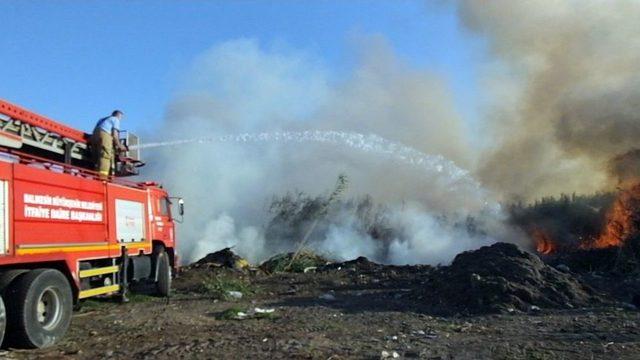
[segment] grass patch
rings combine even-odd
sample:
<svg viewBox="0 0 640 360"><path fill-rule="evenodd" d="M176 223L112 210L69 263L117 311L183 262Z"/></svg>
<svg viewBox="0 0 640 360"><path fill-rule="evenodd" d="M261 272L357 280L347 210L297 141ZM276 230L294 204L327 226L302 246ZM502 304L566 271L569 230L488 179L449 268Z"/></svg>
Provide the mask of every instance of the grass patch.
<svg viewBox="0 0 640 360"><path fill-rule="evenodd" d="M225 300L234 300L235 298L229 295L229 292L239 292L243 294L243 298L251 294L256 293L249 282L245 280L230 276L223 275L213 276L202 281L201 286L201 291L206 294L211 296L216 299Z"/></svg>
<svg viewBox="0 0 640 360"><path fill-rule="evenodd" d="M130 302L135 303L141 303L150 302L157 298L155 297L150 295L138 293L128 293L128 298Z"/></svg>
<svg viewBox="0 0 640 360"><path fill-rule="evenodd" d="M107 307L113 304L113 300L109 299L98 299L92 298L94 299L89 299L81 300L80 304L80 308L81 312L86 312L88 311L102 308Z"/></svg>
<svg viewBox="0 0 640 360"><path fill-rule="evenodd" d="M269 312L267 313L256 313L254 316L254 318L259 319L276 319L275 312Z"/></svg>
<svg viewBox="0 0 640 360"><path fill-rule="evenodd" d="M78 308L81 313L90 311L114 306L120 303L120 300L115 296L111 296L109 297L95 297L87 299L81 300ZM127 296L131 303L142 303L151 302L157 299L157 297L146 294L136 293L130 292Z"/></svg>
<svg viewBox="0 0 640 360"><path fill-rule="evenodd" d="M244 310L238 307L233 307L223 311L223 312L219 314L217 318L220 320L233 320L238 319L238 313L244 312Z"/></svg>
<svg viewBox="0 0 640 360"><path fill-rule="evenodd" d="M557 359L556 355L547 353L546 352L535 349L526 349L525 352L525 358L528 360L546 360Z"/></svg>
<svg viewBox="0 0 640 360"><path fill-rule="evenodd" d="M277 255L264 262L261 266L262 269L269 273L286 272L294 272L301 273L308 268L321 266L327 264L327 260L324 258L310 251L301 251L295 259L293 259L293 253L290 253Z"/></svg>

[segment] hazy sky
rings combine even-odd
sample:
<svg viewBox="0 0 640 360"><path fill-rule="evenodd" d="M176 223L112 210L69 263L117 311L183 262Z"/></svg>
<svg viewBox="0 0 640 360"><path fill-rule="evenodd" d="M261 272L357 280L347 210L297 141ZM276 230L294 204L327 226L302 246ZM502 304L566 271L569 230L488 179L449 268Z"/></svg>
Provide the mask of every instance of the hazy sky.
<svg viewBox="0 0 640 360"><path fill-rule="evenodd" d="M482 43L460 29L454 7L441 1L274 1L1 1L0 8L3 29L0 33L0 97L89 132L96 119L116 108L122 109L127 115L126 128L145 132L161 121L167 103L180 89L181 80L197 57L221 42L243 38L256 39L261 47L295 49L309 54L327 69L333 81L341 82L341 75L349 73L354 56L354 43L359 37L375 35L386 38L400 58L413 67L434 70L444 74L453 90L459 110L468 121L476 120L477 94L476 65Z"/></svg>

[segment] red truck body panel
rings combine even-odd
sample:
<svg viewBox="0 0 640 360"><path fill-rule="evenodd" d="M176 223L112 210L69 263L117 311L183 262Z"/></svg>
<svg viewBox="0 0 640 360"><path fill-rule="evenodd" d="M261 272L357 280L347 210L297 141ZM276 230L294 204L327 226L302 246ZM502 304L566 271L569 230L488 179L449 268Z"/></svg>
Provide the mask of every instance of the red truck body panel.
<svg viewBox="0 0 640 360"><path fill-rule="evenodd" d="M40 263L64 263L75 284L76 292L80 290L79 263L85 260L120 258L124 246L130 256L152 253L154 243L160 243L174 255L174 224L170 213L167 192L154 183L135 183L118 179L102 180L96 177L94 172L24 154L8 149L0 149L0 267L34 266ZM33 125L55 131L63 137L79 142L86 142L84 133L4 101L0 100L0 112Z"/></svg>

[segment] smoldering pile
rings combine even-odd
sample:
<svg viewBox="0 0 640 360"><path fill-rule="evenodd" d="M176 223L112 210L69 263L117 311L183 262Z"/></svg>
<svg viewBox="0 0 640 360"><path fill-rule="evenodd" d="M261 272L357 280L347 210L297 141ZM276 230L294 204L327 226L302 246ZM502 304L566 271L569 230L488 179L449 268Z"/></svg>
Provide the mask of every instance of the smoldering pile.
<svg viewBox="0 0 640 360"><path fill-rule="evenodd" d="M598 295L590 288L568 273L562 272L546 264L538 256L519 250L514 244L499 243L457 255L451 265L439 268L426 282L424 288L414 290L416 294L432 312L448 314L456 313L471 314L520 311L527 312L548 308L565 309L592 305L601 301Z"/></svg>
<svg viewBox="0 0 640 360"><path fill-rule="evenodd" d="M328 236L330 232L338 228L346 227L344 221L349 222L348 227L352 229L360 238L365 237L375 241L381 255L373 254L378 249L368 249L364 251L368 256L379 257L384 257L385 250L393 239L400 236L390 223L390 210L384 206L375 203L371 197L367 196L349 200L336 199L332 201L330 196L312 196L299 192L297 193L288 193L281 197L274 198L269 209L272 217L266 229L266 238L272 248L279 252L288 251L295 247L297 242L306 237L307 244L314 246L323 242Z"/></svg>
<svg viewBox="0 0 640 360"><path fill-rule="evenodd" d="M406 307L423 312L445 315L466 315L496 313L534 312L546 309L567 309L595 306L606 303L601 296L566 269L559 270L546 264L536 255L519 250L515 245L503 243L495 244L459 254L450 266L433 267L424 265L410 266L381 265L370 261L364 257L344 262L330 260L306 251L296 256L294 252L277 255L258 266L250 268L237 268L239 258L228 249L216 254L211 254L187 269L189 279L209 279L216 276L234 274L247 281L272 277L279 279L296 279L294 283L316 283L318 278L335 278L347 275L342 281L351 278L358 283L359 291L366 290L368 285L372 289L403 287L408 287L409 293L389 294L390 301L404 302ZM380 281L362 282L364 278L379 279L396 279L384 286ZM222 265L204 266L213 259ZM189 290L198 292L200 288L192 286ZM398 280L401 284L392 284Z"/></svg>
<svg viewBox="0 0 640 360"><path fill-rule="evenodd" d="M327 257L340 261L364 256L374 261L387 264L411 264L424 263L435 264L448 262L458 252L494 242L494 237L497 233L496 228L504 229L500 224L496 225L495 218L481 212L473 214L449 213L429 213L417 204L406 203L398 206L379 203L368 195L347 198L337 197L335 191L328 195L311 196L302 192L288 193L282 196L273 198L269 210L271 217L265 229L265 242L274 254L294 251L302 241L304 246Z"/></svg>

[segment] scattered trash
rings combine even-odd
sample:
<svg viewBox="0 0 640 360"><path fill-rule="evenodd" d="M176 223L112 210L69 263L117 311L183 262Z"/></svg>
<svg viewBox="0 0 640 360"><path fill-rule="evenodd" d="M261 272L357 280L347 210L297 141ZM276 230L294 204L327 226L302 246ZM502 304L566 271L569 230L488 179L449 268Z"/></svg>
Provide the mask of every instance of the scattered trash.
<svg viewBox="0 0 640 360"><path fill-rule="evenodd" d="M374 271L379 270L384 267L384 265L373 262L365 257L361 256L356 259L340 263L329 264L322 266L322 270L343 270L356 271L362 273L369 273Z"/></svg>
<svg viewBox="0 0 640 360"><path fill-rule="evenodd" d="M326 293L319 296L319 299L329 301L335 301L336 299L335 295L334 295L330 293Z"/></svg>
<svg viewBox="0 0 640 360"><path fill-rule="evenodd" d="M390 352L382 350L380 359L397 358L401 357L400 356L398 352L394 351Z"/></svg>
<svg viewBox="0 0 640 360"><path fill-rule="evenodd" d="M262 314L270 314L275 312L275 309L264 309L256 307L257 308L254 308L255 313Z"/></svg>
<svg viewBox="0 0 640 360"><path fill-rule="evenodd" d="M247 314L243 312L237 312L236 315L239 319L243 319L247 317Z"/></svg>
<svg viewBox="0 0 640 360"><path fill-rule="evenodd" d="M453 331L455 332L462 333L467 332L472 328L472 324L468 322L464 322L463 324L456 326L453 327Z"/></svg>
<svg viewBox="0 0 640 360"><path fill-rule="evenodd" d="M226 273L216 274L207 274L193 280L192 291L205 294L215 300L215 299L227 301L232 301L241 299L254 293L254 291L249 280L248 279L231 274Z"/></svg>
<svg viewBox="0 0 640 360"><path fill-rule="evenodd" d="M239 300L237 299L242 299L243 295L243 293L238 291L227 291L227 294L229 298Z"/></svg>
<svg viewBox="0 0 640 360"><path fill-rule="evenodd" d="M271 308L262 308L257 307L247 310L242 310L238 308L231 308L224 311L218 316L219 319L228 320L237 320L256 319L271 318L275 312L275 309Z"/></svg>
<svg viewBox="0 0 640 360"><path fill-rule="evenodd" d="M297 293L299 291L294 287L292 287L290 288L281 294L284 295L293 295Z"/></svg>

